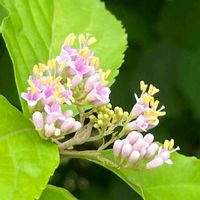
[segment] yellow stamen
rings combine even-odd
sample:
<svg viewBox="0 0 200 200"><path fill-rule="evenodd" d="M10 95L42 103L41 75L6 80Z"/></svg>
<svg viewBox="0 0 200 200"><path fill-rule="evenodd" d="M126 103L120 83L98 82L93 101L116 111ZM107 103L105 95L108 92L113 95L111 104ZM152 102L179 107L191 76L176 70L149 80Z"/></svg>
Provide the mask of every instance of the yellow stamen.
<svg viewBox="0 0 200 200"><path fill-rule="evenodd" d="M146 90L148 86L147 83L146 85L144 81L140 81L140 90L144 93Z"/></svg>
<svg viewBox="0 0 200 200"><path fill-rule="evenodd" d="M88 41L87 43L88 45L89 46L96 42L97 41L95 37L91 37Z"/></svg>
<svg viewBox="0 0 200 200"><path fill-rule="evenodd" d="M87 59L90 55L90 51L88 47L84 47L84 48L80 50L80 55L84 57L84 59Z"/></svg>
<svg viewBox="0 0 200 200"><path fill-rule="evenodd" d="M83 35L85 34L80 34L78 37L80 44L85 44L86 40L85 36Z"/></svg>
<svg viewBox="0 0 200 200"><path fill-rule="evenodd" d="M152 98L154 102L152 103L151 101L152 104L151 105L153 110L157 110L159 103L159 101L158 100L154 101L154 98Z"/></svg>
<svg viewBox="0 0 200 200"><path fill-rule="evenodd" d="M42 71L43 73L45 69L45 65L40 63L38 65L39 70L40 74Z"/></svg>
<svg viewBox="0 0 200 200"><path fill-rule="evenodd" d="M52 59L50 60L49 60L47 64L50 70L55 69L56 65L56 59Z"/></svg>
<svg viewBox="0 0 200 200"><path fill-rule="evenodd" d="M146 104L149 104L152 98L152 96L148 95L150 94L145 93L141 96L141 100Z"/></svg>
<svg viewBox="0 0 200 200"><path fill-rule="evenodd" d="M65 44L69 46L73 45L76 38L76 37L74 33L70 33L66 38L65 40Z"/></svg>
<svg viewBox="0 0 200 200"><path fill-rule="evenodd" d="M150 84L149 88L148 93L153 96L154 95L159 92L159 89L158 89L151 84Z"/></svg>
<svg viewBox="0 0 200 200"><path fill-rule="evenodd" d="M59 72L62 72L65 67L65 61L62 61L62 62L59 67Z"/></svg>
<svg viewBox="0 0 200 200"><path fill-rule="evenodd" d="M59 75L54 81L55 83L59 83L62 79L61 75L60 77Z"/></svg>
<svg viewBox="0 0 200 200"><path fill-rule="evenodd" d="M69 78L67 78L67 82L66 85L68 88L71 87L71 79Z"/></svg>
<svg viewBox="0 0 200 200"><path fill-rule="evenodd" d="M45 77L41 77L40 80L40 81L44 86L46 83L46 78Z"/></svg>
<svg viewBox="0 0 200 200"><path fill-rule="evenodd" d="M165 150L171 150L174 146L174 141L172 138L169 142L169 140L165 140L164 142L164 146L163 144Z"/></svg>
<svg viewBox="0 0 200 200"><path fill-rule="evenodd" d="M91 66L94 66L98 68L99 66L99 58L94 56L91 60L90 63Z"/></svg>
<svg viewBox="0 0 200 200"><path fill-rule="evenodd" d="M39 72L38 65L34 65L33 69L33 73L36 75L39 75Z"/></svg>
<svg viewBox="0 0 200 200"><path fill-rule="evenodd" d="M53 82L53 77L52 76L48 76L47 78L47 82L51 85Z"/></svg>
<svg viewBox="0 0 200 200"><path fill-rule="evenodd" d="M38 92L38 88L35 86L31 80L28 80L28 82L30 86L28 89L32 91L33 95L34 94Z"/></svg>

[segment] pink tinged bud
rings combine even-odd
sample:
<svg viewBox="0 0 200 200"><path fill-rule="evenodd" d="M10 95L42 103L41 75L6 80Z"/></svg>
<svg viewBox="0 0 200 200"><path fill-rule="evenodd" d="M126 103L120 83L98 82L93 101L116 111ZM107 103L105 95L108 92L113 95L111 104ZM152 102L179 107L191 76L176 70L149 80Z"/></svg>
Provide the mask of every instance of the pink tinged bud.
<svg viewBox="0 0 200 200"><path fill-rule="evenodd" d="M75 119L70 117L71 118L67 118L63 123L61 126L61 130L64 132L69 131L72 127L73 129L73 127L75 123Z"/></svg>
<svg viewBox="0 0 200 200"><path fill-rule="evenodd" d="M136 131L131 131L133 132L130 132L126 138L127 138L130 144L134 144L139 138L143 138L142 134Z"/></svg>
<svg viewBox="0 0 200 200"><path fill-rule="evenodd" d="M81 127L82 126L80 122L78 121L76 121L73 127L69 130L71 134L72 133L78 131Z"/></svg>
<svg viewBox="0 0 200 200"><path fill-rule="evenodd" d="M42 130L44 126L44 122L42 113L41 113L37 111L38 112L34 112L32 116L32 118L34 125L37 131L38 130Z"/></svg>
<svg viewBox="0 0 200 200"><path fill-rule="evenodd" d="M129 140L126 138L122 140L123 144L129 144Z"/></svg>
<svg viewBox="0 0 200 200"><path fill-rule="evenodd" d="M115 156L119 156L121 152L123 145L123 141L121 140L116 140L114 143L113 147L113 151Z"/></svg>
<svg viewBox="0 0 200 200"><path fill-rule="evenodd" d="M144 136L144 140L149 144L151 144L153 142L154 138L155 137L151 134L149 133Z"/></svg>
<svg viewBox="0 0 200 200"><path fill-rule="evenodd" d="M142 158L146 153L146 151L147 151L145 147L144 147L140 150L140 154Z"/></svg>
<svg viewBox="0 0 200 200"><path fill-rule="evenodd" d="M159 147L160 146L156 143L152 143L147 149L147 151L145 155L145 158L149 159L150 158L155 155L155 154L157 151Z"/></svg>
<svg viewBox="0 0 200 200"><path fill-rule="evenodd" d="M139 139L138 138L137 142L134 142L136 143L132 145L134 146L132 146L134 150L140 151L143 147L146 147L146 143L143 138Z"/></svg>
<svg viewBox="0 0 200 200"><path fill-rule="evenodd" d="M54 135L56 129L54 125L55 124L49 124L51 125L45 124L45 136L48 137L52 137L50 136Z"/></svg>
<svg viewBox="0 0 200 200"><path fill-rule="evenodd" d="M135 151L132 151L128 159L129 163L133 164L137 162L138 161L140 157L140 153L138 151L134 150Z"/></svg>
<svg viewBox="0 0 200 200"><path fill-rule="evenodd" d="M146 168L148 169L152 169L160 166L163 165L164 161L162 158L157 157L151 161L150 162L146 164Z"/></svg>
<svg viewBox="0 0 200 200"><path fill-rule="evenodd" d="M130 144L124 144L122 148L121 156L123 159L127 159L125 158L129 157L130 153L131 155L132 149L132 145Z"/></svg>

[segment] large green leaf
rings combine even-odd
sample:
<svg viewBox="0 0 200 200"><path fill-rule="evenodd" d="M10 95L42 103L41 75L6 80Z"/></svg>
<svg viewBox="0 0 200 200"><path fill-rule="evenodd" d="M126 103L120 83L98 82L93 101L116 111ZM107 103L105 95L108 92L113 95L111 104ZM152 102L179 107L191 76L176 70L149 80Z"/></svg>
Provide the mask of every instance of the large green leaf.
<svg viewBox="0 0 200 200"><path fill-rule="evenodd" d="M52 175L59 162L59 155L57 147L53 144L47 141L42 140L37 133L34 128L31 122L22 115L17 109L10 105L8 101L4 97L0 96L0 161L0 199L5 200L23 200L21 199L30 200L35 199L39 197L43 189L45 188L50 176Z"/></svg>
<svg viewBox="0 0 200 200"><path fill-rule="evenodd" d="M120 22L106 10L104 4L98 0L58 0L60 1L52 0L33 0L35 1L29 0L0 0L3 5L9 12L9 17L5 18L2 25L2 33L12 59L14 66L17 85L19 93L26 90L27 85L26 81L31 72L33 65L39 62L45 62L50 58L54 57L59 54L60 48L64 39L70 32L79 33L89 32L97 38L98 42L93 46L96 55L100 57L102 67L105 69L113 69L112 73L110 77L110 84L114 83L114 77L118 74L118 70L117 70L123 61L123 53L126 48L126 34ZM26 103L22 101L23 110L27 113L27 107Z"/></svg>
<svg viewBox="0 0 200 200"><path fill-rule="evenodd" d="M77 200L77 198L76 198L68 191L63 188L60 188L52 185L48 185L46 189L43 192L39 200Z"/></svg>
<svg viewBox="0 0 200 200"><path fill-rule="evenodd" d="M200 193L200 161L194 157L187 157L177 153L173 153L172 158L175 164L171 165L166 164L161 167L155 169L149 170L136 170L129 168L119 168L115 167L104 159L97 156L90 156L88 153L87 156L75 156L78 157L83 158L87 157L87 159L96 163L112 171L121 178L128 184L146 200L167 200L171 199L176 200L195 200L199 199ZM106 158L110 160L114 161L113 154L112 150L105 150L102 154L103 158Z"/></svg>

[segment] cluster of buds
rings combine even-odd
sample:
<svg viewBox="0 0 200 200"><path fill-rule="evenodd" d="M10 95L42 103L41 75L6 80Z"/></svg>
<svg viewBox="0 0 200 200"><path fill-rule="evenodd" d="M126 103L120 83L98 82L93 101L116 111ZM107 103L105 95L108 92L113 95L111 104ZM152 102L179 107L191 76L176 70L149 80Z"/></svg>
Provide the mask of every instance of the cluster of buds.
<svg viewBox="0 0 200 200"><path fill-rule="evenodd" d="M150 169L158 167L165 163L169 164L173 164L170 158L170 154L175 151L179 150L179 147L173 149L174 144L174 140L173 139L169 141L167 140L166 139L163 146L159 146L158 144L154 142L154 137L153 135L149 133L144 136L140 133L136 131L131 131L125 139L121 140L120 139L115 141L113 147L114 154L119 160L121 165L123 165L138 168L144 168Z"/></svg>
<svg viewBox="0 0 200 200"><path fill-rule="evenodd" d="M61 138L67 134L75 132L79 130L84 125L74 119L72 110L63 111L64 105L70 105L72 104L82 106L89 104L93 106L100 106L109 103L110 88L106 87L107 83L106 79L111 74L109 70L105 72L99 67L99 58L95 57L93 52L88 47L97 40L93 37L89 37L89 34L80 34L78 37L79 48L72 48L76 41L76 36L72 33L67 36L61 49L61 53L54 59L48 61L47 64L38 64L33 67L33 72L30 77L29 75L27 92L23 92L21 95L23 99L27 101L34 125L39 132L41 137L46 139L51 138L56 139Z"/></svg>
<svg viewBox="0 0 200 200"><path fill-rule="evenodd" d="M97 107L96 106L95 113L97 113L97 116L94 115L94 114L89 117L92 122L94 123L94 127L96 128L100 128L104 129L104 131L111 126L116 126L114 125L121 126L119 125L123 126L123 123L126 122L129 116L129 114L127 111L123 111L123 109L119 107L118 106L113 109L112 110L112 106L110 103L105 105Z"/></svg>

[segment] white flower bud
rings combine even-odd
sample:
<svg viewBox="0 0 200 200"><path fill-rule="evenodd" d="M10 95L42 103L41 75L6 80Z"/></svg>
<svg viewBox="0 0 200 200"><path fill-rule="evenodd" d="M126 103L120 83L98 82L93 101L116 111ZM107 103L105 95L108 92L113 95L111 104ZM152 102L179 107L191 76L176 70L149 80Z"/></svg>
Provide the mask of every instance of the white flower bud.
<svg viewBox="0 0 200 200"><path fill-rule="evenodd" d="M113 151L115 156L119 156L121 152L123 145L123 144L122 140L116 140L114 143L113 147Z"/></svg>
<svg viewBox="0 0 200 200"><path fill-rule="evenodd" d="M132 144L134 145L132 146L134 150L140 151L142 147L145 147L146 145L146 143L143 138L138 139L135 143L136 144Z"/></svg>
<svg viewBox="0 0 200 200"><path fill-rule="evenodd" d="M49 124L51 125L45 124L45 133L46 137L50 137L54 134L56 129L54 125L55 124Z"/></svg>
<svg viewBox="0 0 200 200"><path fill-rule="evenodd" d="M144 140L149 144L151 144L153 142L154 138L153 134L149 133L144 136Z"/></svg>
<svg viewBox="0 0 200 200"><path fill-rule="evenodd" d="M67 118L63 123L61 126L61 130L64 132L68 131L69 130L74 127L75 121L75 119L70 117L71 118Z"/></svg>
<svg viewBox="0 0 200 200"><path fill-rule="evenodd" d="M140 157L140 153L138 151L134 150L135 151L132 151L129 157L129 160L128 158L129 163L133 164L137 162Z"/></svg>
<svg viewBox="0 0 200 200"><path fill-rule="evenodd" d="M121 156L123 159L127 159L126 158L130 156L128 155L130 155L132 151L132 147L131 144L124 144L122 148Z"/></svg>
<svg viewBox="0 0 200 200"><path fill-rule="evenodd" d="M75 121L74 126L68 131L71 133L78 131L81 127L81 123L79 121Z"/></svg>
<svg viewBox="0 0 200 200"><path fill-rule="evenodd" d="M136 131L131 131L133 132L130 132L126 138L127 138L130 144L134 144L139 138L143 138L142 134Z"/></svg>
<svg viewBox="0 0 200 200"><path fill-rule="evenodd" d="M123 144L129 144L129 140L126 138L122 140Z"/></svg>
<svg viewBox="0 0 200 200"><path fill-rule="evenodd" d="M41 113L37 111L38 112L34 112L32 116L32 118L34 125L37 131L38 130L42 130L44 126L44 122L42 113Z"/></svg>
<svg viewBox="0 0 200 200"><path fill-rule="evenodd" d="M154 156L154 155L158 149L159 147L160 146L156 143L152 143L147 149L147 151L145 155L145 158L149 159L150 158L153 156Z"/></svg>
<svg viewBox="0 0 200 200"><path fill-rule="evenodd" d="M146 153L146 148L144 146L142 149L141 147L140 154L142 158Z"/></svg>
<svg viewBox="0 0 200 200"><path fill-rule="evenodd" d="M158 157L154 159L153 160L146 164L146 168L148 169L152 169L160 166L163 165L164 161L162 158Z"/></svg>

